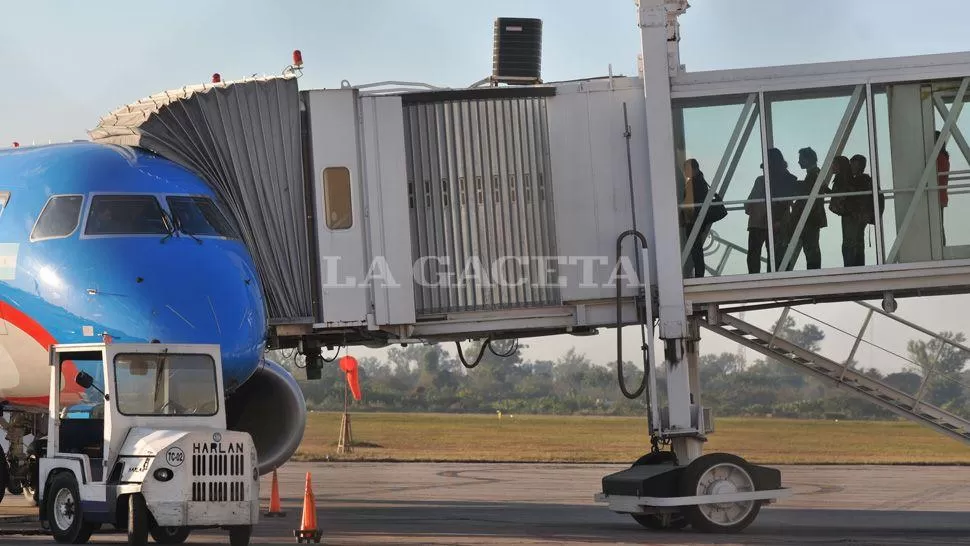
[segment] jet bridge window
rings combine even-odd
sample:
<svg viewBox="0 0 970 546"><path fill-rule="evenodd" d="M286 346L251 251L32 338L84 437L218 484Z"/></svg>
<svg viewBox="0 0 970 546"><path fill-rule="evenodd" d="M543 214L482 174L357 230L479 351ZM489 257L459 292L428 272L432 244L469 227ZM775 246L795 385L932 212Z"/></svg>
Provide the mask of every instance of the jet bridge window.
<svg viewBox="0 0 970 546"><path fill-rule="evenodd" d="M180 196L169 196L167 201L177 228L191 235L204 236L218 236L230 238L239 238L229 221L211 199L204 197Z"/></svg>
<svg viewBox="0 0 970 546"><path fill-rule="evenodd" d="M155 196L137 195L97 195L93 197L85 229L85 235L164 235L170 233L162 210Z"/></svg>
<svg viewBox="0 0 970 546"><path fill-rule="evenodd" d="M50 197L34 226L30 236L31 241L46 239L67 237L74 232L78 225L83 197L78 195L60 195Z"/></svg>
<svg viewBox="0 0 970 546"><path fill-rule="evenodd" d="M345 167L330 167L323 170L324 202L327 227L332 230L343 230L348 229L353 226L352 207L351 182L349 169Z"/></svg>

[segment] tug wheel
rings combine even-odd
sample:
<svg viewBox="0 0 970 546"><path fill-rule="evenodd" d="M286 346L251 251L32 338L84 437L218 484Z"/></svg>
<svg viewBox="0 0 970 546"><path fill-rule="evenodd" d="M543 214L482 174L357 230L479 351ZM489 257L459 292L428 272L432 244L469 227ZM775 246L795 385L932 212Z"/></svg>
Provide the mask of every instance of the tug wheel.
<svg viewBox="0 0 970 546"><path fill-rule="evenodd" d="M250 543L253 527L249 525L230 526L229 532L230 546L248 546Z"/></svg>
<svg viewBox="0 0 970 546"><path fill-rule="evenodd" d="M95 526L85 521L83 512L81 508L79 489L75 477L69 471L55 475L52 481L46 498L47 508L47 515L51 533L56 542L71 544L82 544L87 543L95 529Z"/></svg>
<svg viewBox="0 0 970 546"><path fill-rule="evenodd" d="M156 526L151 529L150 533L154 541L159 544L182 544L187 540L192 530L188 527L166 526Z"/></svg>
<svg viewBox="0 0 970 546"><path fill-rule="evenodd" d="M149 524L149 515L147 506L144 498L140 493L129 494L128 519L127 530L129 546L144 546L148 544Z"/></svg>
<svg viewBox="0 0 970 546"><path fill-rule="evenodd" d="M9 484L9 467L2 446L0 446L0 502L2 502Z"/></svg>
<svg viewBox="0 0 970 546"><path fill-rule="evenodd" d="M658 531L671 530L680 530L686 528L688 523L681 513L659 513L657 514L631 514L634 520L645 528Z"/></svg>
<svg viewBox="0 0 970 546"><path fill-rule="evenodd" d="M713 453L696 458L685 468L680 481L680 496L714 495L756 491L754 480L746 469L748 464L742 458L729 454ZM695 530L712 533L738 533L752 523L760 511L762 501L753 500L721 503L694 505L682 507L684 518Z"/></svg>

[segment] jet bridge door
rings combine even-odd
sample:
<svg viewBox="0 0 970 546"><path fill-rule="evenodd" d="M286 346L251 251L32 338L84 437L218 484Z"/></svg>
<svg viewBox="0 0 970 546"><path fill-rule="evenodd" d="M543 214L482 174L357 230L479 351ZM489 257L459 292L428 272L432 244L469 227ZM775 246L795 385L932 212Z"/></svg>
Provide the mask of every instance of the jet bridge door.
<svg viewBox="0 0 970 546"><path fill-rule="evenodd" d="M361 173L358 150L359 146L357 92L351 89L308 91L306 104L308 109L312 155L314 205L317 221L316 229L319 248L318 263L321 288L320 310L325 326L359 326L368 324L368 292L363 275L368 269L365 263L366 249L366 222L363 214Z"/></svg>

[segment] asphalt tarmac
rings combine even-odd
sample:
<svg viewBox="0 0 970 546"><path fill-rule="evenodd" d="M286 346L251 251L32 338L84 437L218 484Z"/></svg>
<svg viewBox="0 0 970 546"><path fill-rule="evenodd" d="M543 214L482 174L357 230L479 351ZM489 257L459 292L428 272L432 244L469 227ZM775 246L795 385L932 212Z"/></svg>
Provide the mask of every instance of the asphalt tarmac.
<svg viewBox="0 0 970 546"><path fill-rule="evenodd" d="M970 544L970 467L850 466L781 466L784 486L793 488L795 495L763 509L757 520L741 534L723 536L692 533L688 531L658 532L645 530L626 515L615 514L592 500L604 475L625 468L618 465L362 463L288 463L278 474L285 518L263 518L255 531L253 544L294 544L293 530L299 528L306 472L311 473L319 526L325 544L428 544L469 545L492 544L804 544L903 545ZM0 506L0 544L54 543L48 535L39 534L23 501L9 495ZM189 544L228 544L228 535L216 530L194 533ZM96 534L90 543L124 543L124 534ZM262 482L263 510L267 509L270 484L268 476Z"/></svg>

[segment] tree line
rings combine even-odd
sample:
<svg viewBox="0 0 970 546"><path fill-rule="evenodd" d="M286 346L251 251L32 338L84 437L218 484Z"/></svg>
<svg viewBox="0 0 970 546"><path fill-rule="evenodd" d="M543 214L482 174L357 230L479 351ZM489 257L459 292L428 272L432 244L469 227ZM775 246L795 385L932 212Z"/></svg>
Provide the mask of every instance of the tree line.
<svg viewBox="0 0 970 546"><path fill-rule="evenodd" d="M388 349L386 359L367 357L359 359L359 376L363 394L361 402L348 397L352 411L441 412L472 413L495 412L536 414L645 415L644 399L628 400L620 392L615 366L601 366L571 348L555 360L523 360L521 351L486 351L475 369L467 369L440 345L413 345ZM749 363L737 353L705 354L699 359L703 406L713 408L716 416L766 416L806 418L885 419L894 417L891 413L842 389L773 360L761 359ZM913 340L908 343L908 358L915 364L912 369L886 374L874 368L856 370L910 394L920 394L923 400L965 417L970 417L970 372L964 370L970 355L951 344L935 339L928 341ZM303 381L302 356L286 352L273 352L269 356L289 369L299 381L310 409L322 411L340 411L344 406L346 381L336 362L324 366L322 380ZM820 350L825 333L813 325L798 326L790 316L780 331L783 338L812 351ZM628 361L623 367L628 391L633 391L644 377L639 367ZM482 347L477 342L464 347L469 363ZM945 332L942 336L959 344L966 340L963 333ZM658 374L658 393L666 392L663 374ZM925 386L922 379L926 370L934 370Z"/></svg>

